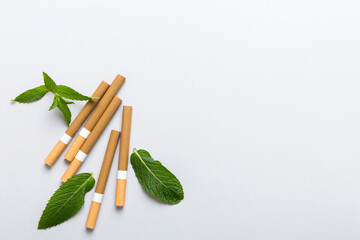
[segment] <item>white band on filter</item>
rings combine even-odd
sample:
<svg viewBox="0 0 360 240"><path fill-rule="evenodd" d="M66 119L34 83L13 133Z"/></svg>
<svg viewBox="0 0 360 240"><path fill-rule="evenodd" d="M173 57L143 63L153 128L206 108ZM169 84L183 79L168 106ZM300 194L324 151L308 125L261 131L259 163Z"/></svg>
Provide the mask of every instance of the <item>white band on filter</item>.
<svg viewBox="0 0 360 240"><path fill-rule="evenodd" d="M72 138L72 137L68 135L65 133L64 134L60 139L60 141L67 145L68 144L69 144Z"/></svg>
<svg viewBox="0 0 360 240"><path fill-rule="evenodd" d="M118 169L117 179L122 179L126 180L127 178L127 171L119 170Z"/></svg>
<svg viewBox="0 0 360 240"><path fill-rule="evenodd" d="M86 159L87 155L88 154L86 154L80 150L79 150L76 156L75 157L76 159L82 162Z"/></svg>
<svg viewBox="0 0 360 240"><path fill-rule="evenodd" d="M103 198L103 194L98 193L94 192L93 199L92 201L94 202L101 203Z"/></svg>
<svg viewBox="0 0 360 240"><path fill-rule="evenodd" d="M79 135L80 135L85 138L87 138L91 132L87 130L87 129L83 127L80 132Z"/></svg>

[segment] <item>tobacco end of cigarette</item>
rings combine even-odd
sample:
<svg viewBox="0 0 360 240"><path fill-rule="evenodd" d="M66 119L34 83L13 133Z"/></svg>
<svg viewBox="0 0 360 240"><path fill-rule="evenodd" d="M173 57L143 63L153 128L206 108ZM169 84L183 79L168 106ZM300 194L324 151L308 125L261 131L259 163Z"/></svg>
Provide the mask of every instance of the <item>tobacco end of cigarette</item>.
<svg viewBox="0 0 360 240"><path fill-rule="evenodd" d="M65 172L61 179L62 182L65 182L74 175L75 175L75 174L80 167L82 163L82 162L75 158L71 163Z"/></svg>
<svg viewBox="0 0 360 240"><path fill-rule="evenodd" d="M115 136L120 136L120 133L122 133L118 130L116 130L112 129L111 132L111 134L115 134Z"/></svg>
<svg viewBox="0 0 360 240"><path fill-rule="evenodd" d="M116 78L120 78L123 82L124 81L127 79L125 77L119 74L117 74Z"/></svg>
<svg viewBox="0 0 360 240"><path fill-rule="evenodd" d="M119 103L119 106L121 104L122 100L123 99L121 99L117 96L115 96L112 101L117 102L115 103Z"/></svg>
<svg viewBox="0 0 360 240"><path fill-rule="evenodd" d="M86 224L86 228L93 229L95 228L96 223L99 211L101 204L101 203L96 202L92 201L88 216Z"/></svg>
<svg viewBox="0 0 360 240"><path fill-rule="evenodd" d="M95 103L96 101L97 103L104 94L109 87L111 85L107 83L108 82L102 81L101 82L99 86L96 90L91 97L93 98L97 98L95 99Z"/></svg>
<svg viewBox="0 0 360 240"><path fill-rule="evenodd" d="M66 153L64 157L67 160L71 162L75 157L78 152L86 140L87 139L80 135L77 135L77 136L67 152Z"/></svg>
<svg viewBox="0 0 360 240"><path fill-rule="evenodd" d="M51 167L56 161L61 154L63 152L67 145L61 141L59 140L44 161L47 165Z"/></svg>
<svg viewBox="0 0 360 240"><path fill-rule="evenodd" d="M126 180L124 179L117 179L116 192L115 206L124 206L125 199L126 187Z"/></svg>

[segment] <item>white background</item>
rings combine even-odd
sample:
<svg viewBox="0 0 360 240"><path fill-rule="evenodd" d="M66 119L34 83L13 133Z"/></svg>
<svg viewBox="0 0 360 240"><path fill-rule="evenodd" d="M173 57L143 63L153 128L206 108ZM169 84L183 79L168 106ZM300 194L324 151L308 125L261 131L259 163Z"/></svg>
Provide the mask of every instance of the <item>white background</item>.
<svg viewBox="0 0 360 240"><path fill-rule="evenodd" d="M1 118L0 213L1 239L152 239L247 239L251 240L360 239L360 20L360 2L355 0L217 0L80 1L18 0L0 0L0 79L1 83L0 106ZM118 72L128 78L118 94L124 104L133 106L131 147L147 149L179 178L184 188L185 198L179 205L171 206L157 202L144 192L130 167L125 209L117 210L114 205L115 184L118 150L113 164L96 228L93 232L87 231L85 225L93 190L86 197L86 203L76 216L59 226L46 230L36 230L38 221L47 201L60 184L60 178L69 164L61 157L52 168L46 168L43 161L67 127L58 110L47 111L52 101L50 93L39 102L28 104L11 104L10 100L23 91L42 84L42 71L47 72L57 83L68 85L85 94L91 94L102 79L110 83ZM97 179L111 128L120 130L122 111L118 111L79 171L93 173ZM70 107L75 117L84 103L79 102Z"/></svg>

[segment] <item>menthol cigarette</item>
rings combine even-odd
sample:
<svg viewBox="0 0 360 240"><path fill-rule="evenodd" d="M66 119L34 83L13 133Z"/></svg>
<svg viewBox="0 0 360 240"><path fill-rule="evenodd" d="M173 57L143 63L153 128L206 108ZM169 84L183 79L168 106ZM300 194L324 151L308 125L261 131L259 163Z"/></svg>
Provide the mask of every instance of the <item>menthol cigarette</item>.
<svg viewBox="0 0 360 240"><path fill-rule="evenodd" d="M118 141L120 136L120 132L112 129L110 136L105 154L101 169L93 198L87 220L86 225L87 228L94 229L95 227L99 211L103 197L110 170L113 160Z"/></svg>
<svg viewBox="0 0 360 240"><path fill-rule="evenodd" d="M83 127L65 155L64 158L69 161L72 161L75 157L77 153L85 142L86 140L104 112L125 81L124 77L118 74L111 84L99 103Z"/></svg>
<svg viewBox="0 0 360 240"><path fill-rule="evenodd" d="M66 181L74 175L80 167L95 144L103 131L121 104L122 100L116 96L115 96L95 126L93 130L90 134L81 148L78 152L61 179L64 183Z"/></svg>
<svg viewBox="0 0 360 240"><path fill-rule="evenodd" d="M129 153L130 134L131 126L132 110L132 106L124 106L123 109L122 124L120 144L119 162L118 167L117 184L116 188L116 192L115 205L118 206L124 206L126 189L127 174Z"/></svg>
<svg viewBox="0 0 360 240"><path fill-rule="evenodd" d="M93 100L89 100L84 106L65 132L64 134L57 143L45 160L45 163L51 167L56 161L76 133L94 108L109 87L109 84L104 81L102 81L93 94L92 97L99 97Z"/></svg>

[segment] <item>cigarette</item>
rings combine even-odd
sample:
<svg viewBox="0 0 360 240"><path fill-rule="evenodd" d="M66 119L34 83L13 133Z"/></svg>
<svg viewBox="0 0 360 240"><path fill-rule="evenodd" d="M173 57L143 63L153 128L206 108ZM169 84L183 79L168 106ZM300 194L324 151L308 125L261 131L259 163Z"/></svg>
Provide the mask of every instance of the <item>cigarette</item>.
<svg viewBox="0 0 360 240"><path fill-rule="evenodd" d="M112 129L110 136L101 169L95 190L93 198L89 212L86 224L86 228L94 229L95 227L99 211L104 193L106 186L110 170L113 160L115 152L118 142L120 136L120 132Z"/></svg>
<svg viewBox="0 0 360 240"><path fill-rule="evenodd" d="M82 128L67 152L64 157L67 160L71 162L75 157L77 153L85 142L88 137L102 115L110 103L125 81L124 77L118 74L101 100L98 105L85 124L83 128Z"/></svg>
<svg viewBox="0 0 360 240"><path fill-rule="evenodd" d="M132 106L124 106L123 109L122 124L120 144L119 162L117 180L116 193L115 206L124 206L125 198L127 176L128 162L129 149L130 135L131 126L132 110Z"/></svg>
<svg viewBox="0 0 360 240"><path fill-rule="evenodd" d="M103 131L119 107L122 101L121 99L115 96L101 117L90 134L81 148L76 155L74 159L69 166L62 177L61 181L65 182L75 174L80 167L95 144Z"/></svg>
<svg viewBox="0 0 360 240"><path fill-rule="evenodd" d="M73 137L90 114L96 105L109 87L109 84L104 81L102 81L93 94L92 97L99 97L96 99L88 101L81 110L77 116L70 125L69 127L46 158L45 162L48 166L52 166L56 161L64 150Z"/></svg>

